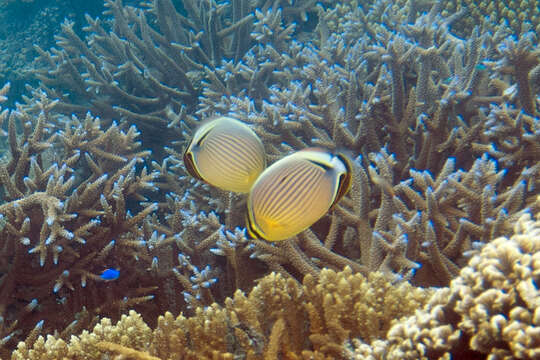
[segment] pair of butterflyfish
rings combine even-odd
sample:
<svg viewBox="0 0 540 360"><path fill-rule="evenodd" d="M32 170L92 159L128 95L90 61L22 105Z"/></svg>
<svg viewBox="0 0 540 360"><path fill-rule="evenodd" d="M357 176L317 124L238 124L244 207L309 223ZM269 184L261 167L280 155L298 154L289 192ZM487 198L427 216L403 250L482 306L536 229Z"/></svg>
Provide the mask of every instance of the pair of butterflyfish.
<svg viewBox="0 0 540 360"><path fill-rule="evenodd" d="M322 148L307 148L288 155L266 168L264 147L260 139L250 127L235 119L228 117L219 117L203 124L195 133L184 153L184 164L190 175L211 185L225 190L242 193L248 193L247 208L247 229L250 236L271 241L285 240L307 229L327 213L329 209L341 199L350 188L352 171L349 159L344 154L335 154Z"/></svg>

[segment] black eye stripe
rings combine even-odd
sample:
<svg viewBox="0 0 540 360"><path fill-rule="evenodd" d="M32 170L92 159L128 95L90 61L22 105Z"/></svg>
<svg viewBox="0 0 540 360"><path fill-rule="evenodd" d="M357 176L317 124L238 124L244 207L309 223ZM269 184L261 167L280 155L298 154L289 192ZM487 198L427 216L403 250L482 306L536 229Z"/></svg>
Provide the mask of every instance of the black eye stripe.
<svg viewBox="0 0 540 360"><path fill-rule="evenodd" d="M196 143L196 145L200 147L206 139L212 130L213 129L210 129L204 133L199 139Z"/></svg>
<svg viewBox="0 0 540 360"><path fill-rule="evenodd" d="M313 160L309 159L306 161L308 161L316 166L321 168L325 171L328 171L332 169L332 166Z"/></svg>

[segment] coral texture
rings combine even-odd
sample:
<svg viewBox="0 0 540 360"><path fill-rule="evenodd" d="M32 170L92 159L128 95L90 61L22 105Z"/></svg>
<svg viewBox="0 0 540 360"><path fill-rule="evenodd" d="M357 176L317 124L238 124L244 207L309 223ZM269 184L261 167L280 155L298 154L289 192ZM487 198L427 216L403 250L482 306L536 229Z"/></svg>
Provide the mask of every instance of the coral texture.
<svg viewBox="0 0 540 360"><path fill-rule="evenodd" d="M445 2L445 9L443 14L451 14L459 11L463 11L467 13L462 22L463 28L471 28L485 17L491 17L495 21L508 26L515 32L519 34L521 32L532 26L532 30L540 33L540 9L537 1L533 0L515 1L511 0L497 1L488 1L454 0Z"/></svg>
<svg viewBox="0 0 540 360"><path fill-rule="evenodd" d="M84 14L91 14L95 16L101 13L103 9L103 2L99 0L78 1L74 0L0 0L0 20L2 24L0 31L0 84L10 81L11 85L8 101L10 106L20 101L26 85L30 84L36 86L39 82L35 75L36 68L40 68L42 64L34 63L35 53L34 46L40 46L47 49L54 44L54 37L63 20L67 18L77 23L75 31L80 33L84 18Z"/></svg>
<svg viewBox="0 0 540 360"><path fill-rule="evenodd" d="M240 291L247 294L259 279L274 271L288 285L306 278L317 283L328 273L348 267L354 274L382 273L397 289L405 279L418 286L448 286L466 264L494 239L512 234L513 226L524 214L540 211L536 198L540 184L540 57L537 34L526 26L515 32L495 18L484 18L462 35L463 11L445 11L446 1L378 0L370 2L346 1L280 0L136 1L106 0L106 12L99 18L86 17L85 37L78 34L72 22L65 22L53 49L38 49L37 87L29 87L22 105L1 112L3 157L0 166L0 234L2 249L0 256L0 356L6 356L21 339L57 334L50 340L69 342L70 336L92 328L103 315L113 323L133 308L153 330L159 313L184 314L186 319L205 308L228 312L225 299ZM245 225L246 197L216 189L188 177L180 153L202 121L219 115L233 117L249 125L263 140L269 164L291 152L314 146L343 150L353 161L353 181L350 193L309 229L279 244L246 237ZM288 344L279 335L289 320L269 317L271 325L257 318L246 328L235 328L233 338L211 340L233 342L218 351L235 353L237 344L258 343L259 329L277 346ZM362 335L361 325L347 324L351 335L321 318L319 329L309 334L310 351L336 355L322 345ZM121 271L118 279L102 278L101 273L109 268ZM328 305L323 298L308 315L321 314ZM115 349L114 341L104 340L101 349Z"/></svg>
<svg viewBox="0 0 540 360"><path fill-rule="evenodd" d="M78 325L89 324L96 314L113 314L152 299L157 284L149 278L140 279L151 264L152 246L143 240L151 237L142 226L142 220L157 208L155 203L145 201L144 194L155 190L152 182L157 174L139 165L150 155L150 151L142 151L137 140L138 132L133 126L125 132L116 125L109 126L104 132L98 119L88 115L83 120L76 117L51 120L50 113L55 104L44 97L34 105L40 109L40 114L35 118L23 110L2 112L0 121L7 123L7 150L0 165L0 181L3 191L3 201L0 207L0 235L2 239L0 300L1 334L5 346L15 341L23 329L50 330L64 328L71 322L77 323L75 314L80 313ZM98 275L109 266L125 270L125 288L116 283L108 283ZM135 199L141 202L137 211L129 210L126 206ZM18 127L24 129L21 134L16 133ZM7 92L8 86L4 86L2 93Z"/></svg>
<svg viewBox="0 0 540 360"><path fill-rule="evenodd" d="M485 245L481 251L470 260L468 265L460 271L460 276L453 280L449 287L438 290L422 310L394 325L387 334L386 341L375 342L371 347L360 343L356 343L356 353L362 360L367 353L373 359L443 359L457 358L470 359L484 358L499 359L537 359L540 355L540 294L536 285L540 279L540 220L533 218L529 215L523 215L515 225L512 237L500 237Z"/></svg>
<svg viewBox="0 0 540 360"><path fill-rule="evenodd" d="M411 314L425 303L432 291L413 287L407 283L391 284L381 273L372 273L368 280L359 274L353 274L350 267L341 272L323 270L318 280L308 274L302 286L292 279L273 273L263 278L248 296L238 290L232 298L227 298L223 306L214 304L204 309L198 308L194 316L188 317L181 315L176 318L170 313L160 316L155 329L151 329L136 312L132 311L113 326L109 318L102 318L92 331L86 331L65 341L57 336L30 338L20 343L12 356L12 360L81 359L101 359L114 355L122 355L126 358L145 359L229 359L240 357L250 359L300 358L311 359L342 358L342 343L353 338L359 338L369 341L383 336L394 319Z"/></svg>
<svg viewBox="0 0 540 360"><path fill-rule="evenodd" d="M274 359L281 358L304 359L449 359L454 358L537 359L540 349L539 291L536 287L540 274L540 221L525 213L516 224L512 237L500 237L488 243L469 262L447 288L432 290L414 287L404 282L392 284L380 273L371 273L368 280L346 268L342 273L323 269L318 280L307 274L302 287L295 281L274 273L265 277L247 296L239 291L222 306L214 304L204 309L198 308L192 317L180 316L176 318L169 312L159 318L156 328L152 330L136 312L131 312L114 325L105 317L90 332L85 331L66 342L57 336L32 336L20 344L11 359L45 360L66 357L73 359L99 359L112 354L137 359L232 359L238 357L250 359ZM415 312L410 317L401 316Z"/></svg>

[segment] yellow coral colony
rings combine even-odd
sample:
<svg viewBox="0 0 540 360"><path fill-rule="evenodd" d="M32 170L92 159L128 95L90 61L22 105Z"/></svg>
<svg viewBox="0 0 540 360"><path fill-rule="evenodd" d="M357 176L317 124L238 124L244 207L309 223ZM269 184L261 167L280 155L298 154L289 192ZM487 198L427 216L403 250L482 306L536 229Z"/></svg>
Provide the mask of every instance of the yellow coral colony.
<svg viewBox="0 0 540 360"><path fill-rule="evenodd" d="M355 338L367 341L383 337L394 320L412 313L426 302L431 294L431 290L412 287L409 283L392 284L382 273L371 273L367 278L347 268L340 272L324 269L318 278L308 275L300 285L296 280L275 273L265 276L248 295L239 290L235 292L234 297L226 299L224 305L213 304L209 307L196 309L194 316L188 317L181 315L175 318L169 311L158 318L156 327L152 330L137 312L131 311L116 324L103 317L91 332L85 331L65 341L56 335L34 337L20 343L11 360L49 360L53 359L94 360L109 358L124 359L227 359L242 358L256 360L297 359L343 359L343 343Z"/></svg>
<svg viewBox="0 0 540 360"><path fill-rule="evenodd" d="M385 354L385 360L420 359L478 358L499 359L540 359L540 293L537 285L540 280L540 220L534 220L530 214L524 214L514 226L514 235L509 238L500 237L485 245L479 254L473 257L448 288L442 288L436 292L425 308L395 325L388 331Z"/></svg>

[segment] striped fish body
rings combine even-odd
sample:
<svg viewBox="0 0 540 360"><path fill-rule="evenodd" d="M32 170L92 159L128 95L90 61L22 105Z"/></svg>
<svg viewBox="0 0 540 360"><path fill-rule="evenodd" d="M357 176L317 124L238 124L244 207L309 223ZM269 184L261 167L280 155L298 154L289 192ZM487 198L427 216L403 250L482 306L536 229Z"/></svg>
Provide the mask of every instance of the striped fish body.
<svg viewBox="0 0 540 360"><path fill-rule="evenodd" d="M349 189L351 181L351 166L349 160L342 154L334 154L323 149L306 149L287 156L273 164L264 171L255 182L249 194L248 199L247 227L250 235L255 238L261 238L271 241L284 240L293 236L308 228L327 213L330 208L341 199Z"/></svg>
<svg viewBox="0 0 540 360"><path fill-rule="evenodd" d="M266 165L264 148L262 142L252 129L245 124L235 119L228 117L219 117L204 124L196 131L183 156L186 169L190 175L209 184L228 191L247 193L259 175L264 169Z"/></svg>

